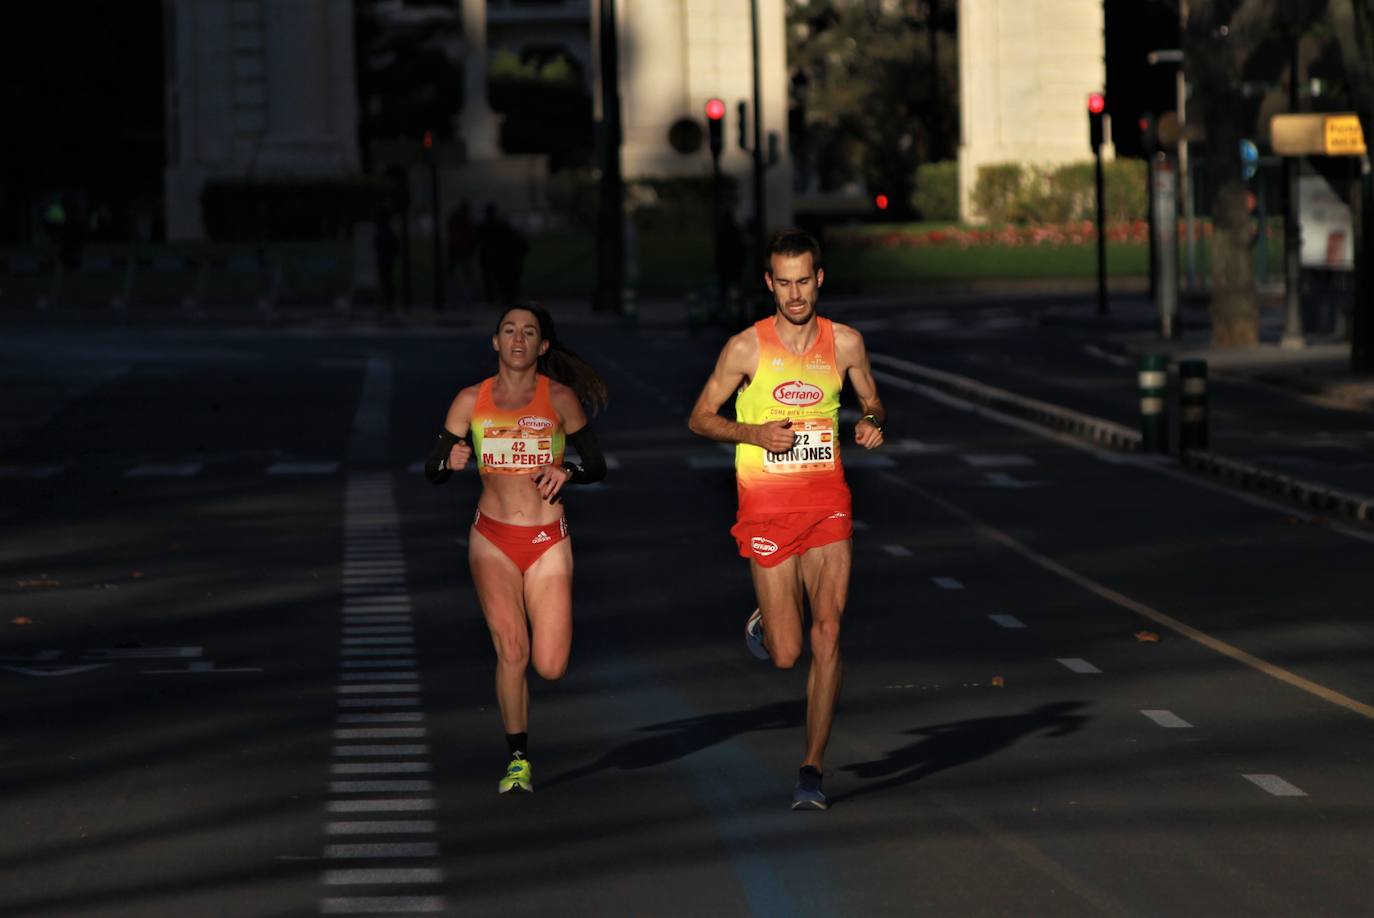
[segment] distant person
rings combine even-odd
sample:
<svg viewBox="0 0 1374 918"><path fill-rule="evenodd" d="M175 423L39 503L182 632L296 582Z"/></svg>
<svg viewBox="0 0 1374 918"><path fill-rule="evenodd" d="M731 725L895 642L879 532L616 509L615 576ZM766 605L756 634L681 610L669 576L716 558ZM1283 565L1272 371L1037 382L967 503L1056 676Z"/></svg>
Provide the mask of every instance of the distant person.
<svg viewBox="0 0 1374 918"><path fill-rule="evenodd" d="M455 291L459 305L469 305L474 284L474 259L477 249L477 235L470 204L465 198L449 216L447 226L447 270L450 277L455 283Z"/></svg>
<svg viewBox="0 0 1374 918"><path fill-rule="evenodd" d="M393 227L390 215L386 215L376 221L373 244L383 296L384 306L388 311L395 307L395 267L399 251L399 239Z"/></svg>
<svg viewBox="0 0 1374 918"><path fill-rule="evenodd" d="M573 556L560 493L567 484L591 484L605 476L606 463L587 419L606 403L607 389L598 372L559 343L551 316L540 306L522 304L503 312L491 340L499 359L495 376L461 390L452 402L424 469L428 480L441 484L474 457L481 485L475 520L468 532L468 556L472 581L496 650L496 695L510 755L498 792L533 791L529 752L529 666L550 682L563 676L571 654ZM565 440L577 453L579 462L564 461Z"/></svg>
<svg viewBox="0 0 1374 918"><path fill-rule="evenodd" d="M809 640L812 656L806 691L805 749L792 802L792 809L826 809L827 803L822 787L823 763L841 684L840 630L848 594L852 556L851 494L843 473L839 411L841 389L848 379L863 414L853 428L853 444L869 450L882 446L886 413L876 389L862 335L852 328L819 316L816 309L823 276L818 242L806 232L792 230L777 235L768 248L769 260L764 280L773 297L775 312L729 339L690 414L689 429L707 439L736 444L738 518L732 530L741 556L748 557L758 605L746 624L746 644L752 654L783 669L796 665L806 641L805 608L810 607ZM723 418L718 410L733 395L736 421Z"/></svg>

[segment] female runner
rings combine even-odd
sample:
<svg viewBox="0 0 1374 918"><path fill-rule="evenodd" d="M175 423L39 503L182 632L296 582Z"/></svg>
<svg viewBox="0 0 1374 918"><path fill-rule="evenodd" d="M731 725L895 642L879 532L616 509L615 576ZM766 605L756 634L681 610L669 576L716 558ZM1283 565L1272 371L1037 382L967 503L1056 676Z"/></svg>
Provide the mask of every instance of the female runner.
<svg viewBox="0 0 1374 918"><path fill-rule="evenodd" d="M499 358L496 375L458 392L425 467L430 482L443 483L474 455L483 486L469 538L469 560L473 581L497 654L496 692L511 757L498 792L533 789L528 747L528 663L546 680L558 680L567 669L572 637L571 593L573 558L559 493L566 483L592 483L605 477L606 463L586 417L605 406L608 391L598 372L559 343L551 316L540 306L522 303L507 310L499 321L491 343ZM576 450L580 463L564 462L565 440Z"/></svg>

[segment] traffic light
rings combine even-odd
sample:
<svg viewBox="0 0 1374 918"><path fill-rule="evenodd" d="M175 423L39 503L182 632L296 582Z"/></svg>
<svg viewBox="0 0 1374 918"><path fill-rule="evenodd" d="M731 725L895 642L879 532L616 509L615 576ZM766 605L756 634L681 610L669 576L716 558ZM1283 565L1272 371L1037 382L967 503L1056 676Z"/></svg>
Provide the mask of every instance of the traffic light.
<svg viewBox="0 0 1374 918"><path fill-rule="evenodd" d="M1088 95L1088 109L1090 132L1090 145L1094 154L1098 153L1104 142L1104 115L1106 108L1106 99L1104 93L1094 92Z"/></svg>
<svg viewBox="0 0 1374 918"><path fill-rule="evenodd" d="M1141 135L1143 149L1146 154L1152 156L1158 148L1158 140L1156 129L1155 116L1151 113L1146 113L1140 116L1138 123Z"/></svg>
<svg viewBox="0 0 1374 918"><path fill-rule="evenodd" d="M887 194L879 193L874 196L874 204L879 211L887 211L890 201L890 200Z"/></svg>
<svg viewBox="0 0 1374 918"><path fill-rule="evenodd" d="M725 111L725 104L718 98L712 98L707 101L705 108L708 126L708 143L713 156L719 156L723 147L723 127L722 122Z"/></svg>

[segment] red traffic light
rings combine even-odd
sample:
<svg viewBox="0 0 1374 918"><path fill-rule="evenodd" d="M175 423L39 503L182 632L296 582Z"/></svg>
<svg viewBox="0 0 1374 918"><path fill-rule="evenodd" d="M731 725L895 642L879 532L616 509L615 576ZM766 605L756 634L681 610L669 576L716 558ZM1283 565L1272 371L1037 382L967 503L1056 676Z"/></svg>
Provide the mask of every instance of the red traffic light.
<svg viewBox="0 0 1374 918"><path fill-rule="evenodd" d="M885 194L880 193L874 196L874 202L878 210L885 211L889 205L889 197Z"/></svg>
<svg viewBox="0 0 1374 918"><path fill-rule="evenodd" d="M1088 100L1088 111L1093 115L1101 114L1105 111L1106 103L1105 95L1099 92L1089 93Z"/></svg>
<svg viewBox="0 0 1374 918"><path fill-rule="evenodd" d="M425 149L432 149L434 144L433 132L426 130L423 136L423 145Z"/></svg>
<svg viewBox="0 0 1374 918"><path fill-rule="evenodd" d="M723 117L725 113L725 104L718 98L711 98L706 103L705 110L707 117L712 121L720 121Z"/></svg>

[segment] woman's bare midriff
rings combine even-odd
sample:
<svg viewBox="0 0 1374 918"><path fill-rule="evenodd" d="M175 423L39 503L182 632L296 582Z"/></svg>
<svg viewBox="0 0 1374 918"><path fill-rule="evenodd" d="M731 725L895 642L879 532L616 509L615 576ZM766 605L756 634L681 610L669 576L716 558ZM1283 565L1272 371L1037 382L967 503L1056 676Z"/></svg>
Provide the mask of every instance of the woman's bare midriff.
<svg viewBox="0 0 1374 918"><path fill-rule="evenodd" d="M498 474L486 473L482 475L483 490L478 502L478 510L485 516L497 521L515 525L542 525L555 522L564 515L562 502L552 504L542 498L533 481L533 474Z"/></svg>

